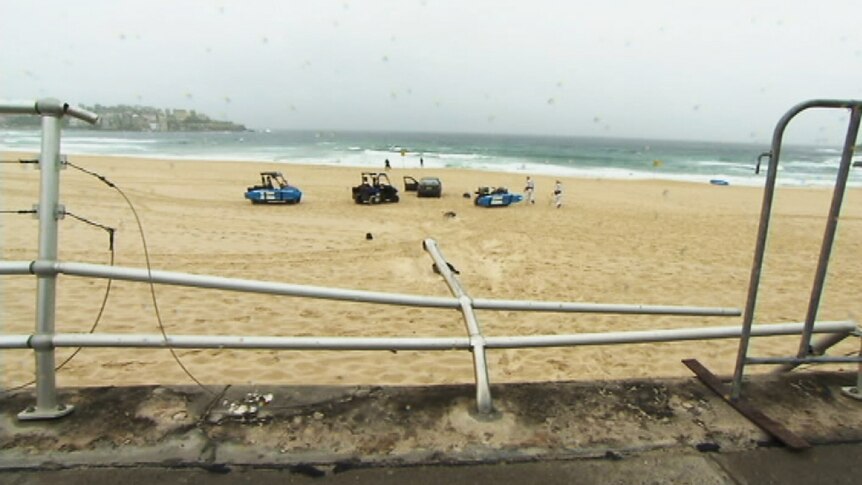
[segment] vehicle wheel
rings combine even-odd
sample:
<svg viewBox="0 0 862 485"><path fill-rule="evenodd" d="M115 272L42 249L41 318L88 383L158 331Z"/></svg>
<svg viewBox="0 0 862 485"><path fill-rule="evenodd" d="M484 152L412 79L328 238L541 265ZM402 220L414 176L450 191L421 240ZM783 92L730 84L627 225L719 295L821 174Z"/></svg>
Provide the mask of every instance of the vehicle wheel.
<svg viewBox="0 0 862 485"><path fill-rule="evenodd" d="M391 199L392 202L395 203L399 202L399 200L400 200L398 195L393 195Z"/></svg>

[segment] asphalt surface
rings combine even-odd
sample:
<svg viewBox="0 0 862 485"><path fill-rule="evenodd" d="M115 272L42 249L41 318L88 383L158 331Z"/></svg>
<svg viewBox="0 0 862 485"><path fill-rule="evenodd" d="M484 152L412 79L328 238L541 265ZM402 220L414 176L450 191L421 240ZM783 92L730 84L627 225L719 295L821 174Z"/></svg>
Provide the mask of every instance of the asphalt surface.
<svg viewBox="0 0 862 485"><path fill-rule="evenodd" d="M803 452L792 452L782 448L768 448L736 453L686 453L662 451L631 456L612 456L602 459L566 460L508 464L450 465L400 467L378 467L346 469L306 466L278 468L257 467L177 468L152 467L110 468L77 468L73 469L12 471L0 472L0 483L8 485L28 484L41 485L81 485L118 484L129 485L162 483L227 485L279 483L288 484L402 484L419 485L444 484L508 483L528 485L581 484L712 484L757 485L780 484L858 484L862 474L862 443L817 446Z"/></svg>

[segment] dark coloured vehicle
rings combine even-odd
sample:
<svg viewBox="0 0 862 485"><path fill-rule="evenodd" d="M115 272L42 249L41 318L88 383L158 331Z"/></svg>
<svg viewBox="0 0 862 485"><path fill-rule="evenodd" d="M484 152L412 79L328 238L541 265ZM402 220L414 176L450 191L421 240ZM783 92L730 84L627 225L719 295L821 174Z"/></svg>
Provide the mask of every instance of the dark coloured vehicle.
<svg viewBox="0 0 862 485"><path fill-rule="evenodd" d="M438 198L442 196L442 183L438 177L423 177L419 182L417 192L417 197L436 197Z"/></svg>
<svg viewBox="0 0 862 485"><path fill-rule="evenodd" d="M407 192L416 191L418 197L436 197L438 198L442 196L442 183L440 179L436 177L423 177L418 182L415 178L408 176L404 176L404 190Z"/></svg>
<svg viewBox="0 0 862 485"><path fill-rule="evenodd" d="M383 173L362 172L362 184L352 187L351 191L353 200L358 204L366 204L395 203L399 201L398 190L391 184L387 174Z"/></svg>

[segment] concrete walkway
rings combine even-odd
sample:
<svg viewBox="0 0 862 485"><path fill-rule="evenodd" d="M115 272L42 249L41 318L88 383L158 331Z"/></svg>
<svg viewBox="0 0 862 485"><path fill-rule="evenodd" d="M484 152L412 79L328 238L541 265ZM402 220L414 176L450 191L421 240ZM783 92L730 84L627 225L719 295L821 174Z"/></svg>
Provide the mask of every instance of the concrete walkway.
<svg viewBox="0 0 862 485"><path fill-rule="evenodd" d="M675 451L652 452L619 459L569 460L544 462L456 466L452 465L339 469L329 466L288 467L280 469L239 467L193 468L138 467L128 468L93 468L61 470L0 471L0 482L9 485L26 484L43 485L73 485L179 483L203 483L215 485L276 483L293 484L394 484L428 485L446 483L452 485L483 483L534 485L575 484L706 484L763 485L812 484L827 483L831 485L857 484L862 476L862 443L819 446L802 453L795 453L776 448L730 453L712 453L694 454Z"/></svg>
<svg viewBox="0 0 862 485"><path fill-rule="evenodd" d="M326 482L337 483L540 483L857 483L862 474L862 403L841 395L840 387L855 384L855 373L804 373L753 377L746 387L746 398L754 406L815 446L801 452L790 452L736 412L694 378L597 382L564 382L493 386L495 415L476 416L473 386L393 387L277 387L256 389L225 386L207 391L190 387L143 387L67 389L62 392L62 402L76 406L73 414L55 421L20 422L15 414L34 402L30 392L0 395L0 483L151 483L165 480L181 483L248 483L274 479L286 483Z"/></svg>

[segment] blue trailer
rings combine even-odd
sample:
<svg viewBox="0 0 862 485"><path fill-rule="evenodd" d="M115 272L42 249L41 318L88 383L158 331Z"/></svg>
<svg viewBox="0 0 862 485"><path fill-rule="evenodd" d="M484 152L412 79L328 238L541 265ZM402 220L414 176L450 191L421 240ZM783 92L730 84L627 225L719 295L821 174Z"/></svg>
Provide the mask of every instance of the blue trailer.
<svg viewBox="0 0 862 485"><path fill-rule="evenodd" d="M475 194L474 205L482 207L505 207L523 200L523 196L520 194L508 192L508 189L504 187L479 187Z"/></svg>

